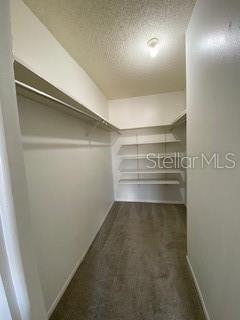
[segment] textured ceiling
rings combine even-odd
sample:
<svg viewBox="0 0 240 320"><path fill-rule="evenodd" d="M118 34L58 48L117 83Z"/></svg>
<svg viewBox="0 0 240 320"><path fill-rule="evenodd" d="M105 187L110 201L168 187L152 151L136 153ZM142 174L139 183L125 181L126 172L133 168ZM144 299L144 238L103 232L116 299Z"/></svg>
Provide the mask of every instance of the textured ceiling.
<svg viewBox="0 0 240 320"><path fill-rule="evenodd" d="M109 99L113 99L152 94L163 92L183 90L185 86L185 56L184 35L194 4L195 0L40 0L23 0L75 60L79 63L102 90ZM160 41L160 50L157 58L151 58L146 49L146 42L153 37L158 37Z"/></svg>

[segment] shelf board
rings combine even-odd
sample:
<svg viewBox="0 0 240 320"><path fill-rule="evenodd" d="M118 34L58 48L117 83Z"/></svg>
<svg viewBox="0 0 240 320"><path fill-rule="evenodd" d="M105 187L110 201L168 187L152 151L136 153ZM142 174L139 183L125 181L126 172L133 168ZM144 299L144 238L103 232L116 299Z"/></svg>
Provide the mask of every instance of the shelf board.
<svg viewBox="0 0 240 320"><path fill-rule="evenodd" d="M57 88L47 81L35 73L19 62L14 61L15 81L17 94L37 102L42 103L50 107L56 107L62 111L72 115L73 116L88 121L92 122L98 126L108 131L114 131L120 134L120 129L115 126L103 117L82 104L69 95L65 93L61 90Z"/></svg>
<svg viewBox="0 0 240 320"><path fill-rule="evenodd" d="M177 180L170 180L152 179L120 179L119 182L119 184L136 185L177 185L181 183Z"/></svg>
<svg viewBox="0 0 240 320"><path fill-rule="evenodd" d="M141 169L123 169L125 170L120 170L120 173L125 174L178 174L183 173L183 170L179 169Z"/></svg>
<svg viewBox="0 0 240 320"><path fill-rule="evenodd" d="M158 128L167 129L171 127L171 124L161 124L157 125L147 126L136 127L132 127L120 128L120 130L121 132L138 130L145 129L153 129Z"/></svg>
<svg viewBox="0 0 240 320"><path fill-rule="evenodd" d="M180 140L171 140L167 141L161 141L147 142L131 143L124 143L120 146L134 146L141 145L156 144L163 144L174 143L178 143L182 141Z"/></svg>
<svg viewBox="0 0 240 320"><path fill-rule="evenodd" d="M133 160L142 159L147 159L148 154L149 155L149 159L155 159L162 158L173 157L173 158L177 157L181 157L181 154L179 153L175 154L177 153L161 154L156 154L151 153L147 154L120 154L119 157L123 159Z"/></svg>

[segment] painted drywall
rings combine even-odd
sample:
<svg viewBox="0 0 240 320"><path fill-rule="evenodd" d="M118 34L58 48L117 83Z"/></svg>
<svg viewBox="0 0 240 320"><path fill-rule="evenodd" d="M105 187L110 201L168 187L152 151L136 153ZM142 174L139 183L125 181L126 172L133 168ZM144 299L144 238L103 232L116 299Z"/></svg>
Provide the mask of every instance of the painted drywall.
<svg viewBox="0 0 240 320"><path fill-rule="evenodd" d="M14 81L10 23L10 10L8 1L0 1L0 111L0 248L0 271L10 310L13 319L26 320L44 320L47 318L39 282L38 274L36 268L36 263L32 248L32 235L30 221L26 181L19 123L16 95ZM6 319L7 315L5 317L1 312L1 319Z"/></svg>
<svg viewBox="0 0 240 320"><path fill-rule="evenodd" d="M108 119L108 107L106 98L102 92L88 75L74 60L64 49L48 30L21 0L11 0L11 12L13 44L13 50L16 60L41 77L86 107L104 117Z"/></svg>
<svg viewBox="0 0 240 320"><path fill-rule="evenodd" d="M30 209L35 239L35 247L38 263L38 268L47 310L50 314L66 285L90 245L113 202L113 192L110 141L110 132L100 129L94 130L93 125L43 104L18 96L18 101L23 142L25 162L28 186Z"/></svg>
<svg viewBox="0 0 240 320"><path fill-rule="evenodd" d="M0 313L4 320L12 320L12 319L8 303L5 291L3 284L1 274L0 277Z"/></svg>
<svg viewBox="0 0 240 320"><path fill-rule="evenodd" d="M145 96L124 99L112 100L109 101L109 118L111 122L121 129L134 128L155 126L164 125L171 123L175 118L179 114L186 108L185 93L183 90L178 92L174 92Z"/></svg>
<svg viewBox="0 0 240 320"><path fill-rule="evenodd" d="M240 134L240 110L239 106L240 96L239 86L240 82L240 4L239 0L198 0L187 31L187 112L188 116L187 129L187 149L189 154L194 155L204 152L208 156L218 151L223 157L225 153L232 152L236 154L237 163L235 169L214 169L212 165L203 169L198 165L194 170L189 169L187 173L188 240L188 255L210 319L215 320L238 320L240 312L240 279L239 275L240 265L239 245L240 241L240 206L239 202L240 176L239 156L240 150L239 140Z"/></svg>

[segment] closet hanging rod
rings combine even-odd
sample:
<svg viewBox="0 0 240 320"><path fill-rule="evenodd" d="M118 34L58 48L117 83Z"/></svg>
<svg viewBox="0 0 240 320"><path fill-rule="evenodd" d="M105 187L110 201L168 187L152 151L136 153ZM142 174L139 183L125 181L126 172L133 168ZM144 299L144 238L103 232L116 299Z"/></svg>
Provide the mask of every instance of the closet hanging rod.
<svg viewBox="0 0 240 320"><path fill-rule="evenodd" d="M120 134L120 130L104 119L100 116L95 116L77 108L77 107L71 105L65 102L46 93L28 85L20 81L16 80L15 79L15 84L20 87L45 98L62 105L67 108L83 115L87 117L92 120L96 121L100 123L107 128L112 130Z"/></svg>

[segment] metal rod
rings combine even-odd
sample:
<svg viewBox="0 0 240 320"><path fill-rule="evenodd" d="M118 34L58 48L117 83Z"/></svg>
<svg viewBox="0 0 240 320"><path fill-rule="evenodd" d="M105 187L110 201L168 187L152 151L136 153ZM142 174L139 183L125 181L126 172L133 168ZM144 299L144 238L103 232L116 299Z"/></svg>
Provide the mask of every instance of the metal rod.
<svg viewBox="0 0 240 320"><path fill-rule="evenodd" d="M71 105L65 102L46 93L30 86L17 80L15 80L16 85L17 85L33 93L41 96L45 98L55 102L64 106L65 107L83 115L95 121L100 122L100 123L108 128L110 128L114 131L118 133L119 133L120 130L119 129L108 122L100 116L95 117L95 116L90 114Z"/></svg>

